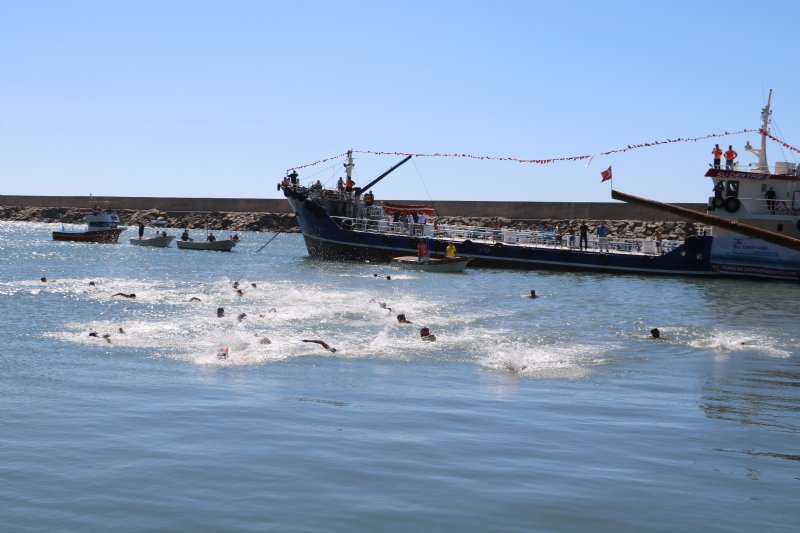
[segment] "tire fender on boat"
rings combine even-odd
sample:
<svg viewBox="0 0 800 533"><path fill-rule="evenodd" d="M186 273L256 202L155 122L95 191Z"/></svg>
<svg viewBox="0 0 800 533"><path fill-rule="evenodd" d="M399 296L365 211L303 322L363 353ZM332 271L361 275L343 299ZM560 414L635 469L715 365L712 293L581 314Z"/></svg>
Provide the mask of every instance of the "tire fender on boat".
<svg viewBox="0 0 800 533"><path fill-rule="evenodd" d="M741 203L739 199L730 195L729 197L725 198L724 203L724 209L730 213L734 213L738 211L741 205Z"/></svg>
<svg viewBox="0 0 800 533"><path fill-rule="evenodd" d="M713 198L712 202L712 206L715 208L722 208L724 205L725 200L721 196L717 196Z"/></svg>

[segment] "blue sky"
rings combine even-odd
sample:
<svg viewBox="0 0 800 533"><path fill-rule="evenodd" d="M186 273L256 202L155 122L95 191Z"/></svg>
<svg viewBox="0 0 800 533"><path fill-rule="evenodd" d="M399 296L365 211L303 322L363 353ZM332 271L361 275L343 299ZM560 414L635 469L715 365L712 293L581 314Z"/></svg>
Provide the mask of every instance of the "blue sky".
<svg viewBox="0 0 800 533"><path fill-rule="evenodd" d="M229 197L278 198L275 183L292 167L353 149L382 151L461 153L539 159L598 153L639 143L757 127L768 89L774 89L774 134L800 147L800 85L796 37L800 8L796 2L690 2L378 1L294 2L242 1L2 1L0 11L0 194ZM671 202L703 202L710 192L710 182L704 177L714 142L735 147L744 163L755 159L741 149L746 140L759 141L754 133L643 149L582 162L540 165L453 159L415 158L376 187L376 198L454 200L611 201L608 184L600 185L600 171L613 164L615 189ZM355 180L363 185L401 158L359 155ZM332 183L342 172L331 163L301 171L301 178ZM797 161L797 155L769 142L769 161Z"/></svg>

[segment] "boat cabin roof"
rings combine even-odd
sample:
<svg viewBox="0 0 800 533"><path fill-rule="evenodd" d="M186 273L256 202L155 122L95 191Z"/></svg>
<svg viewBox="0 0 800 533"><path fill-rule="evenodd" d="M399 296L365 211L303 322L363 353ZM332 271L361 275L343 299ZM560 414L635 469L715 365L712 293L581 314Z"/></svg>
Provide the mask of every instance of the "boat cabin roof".
<svg viewBox="0 0 800 533"><path fill-rule="evenodd" d="M753 180L757 181L772 180L779 180L795 182L800 181L800 176L795 175L762 173L729 170L711 168L706 172L705 177L709 177L715 180Z"/></svg>

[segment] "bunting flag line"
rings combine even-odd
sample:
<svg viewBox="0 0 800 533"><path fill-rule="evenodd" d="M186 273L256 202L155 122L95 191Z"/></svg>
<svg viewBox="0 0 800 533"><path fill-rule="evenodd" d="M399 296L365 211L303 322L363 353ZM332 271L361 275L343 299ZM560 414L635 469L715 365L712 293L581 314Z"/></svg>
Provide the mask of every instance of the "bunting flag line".
<svg viewBox="0 0 800 533"><path fill-rule="evenodd" d="M781 140L775 137L769 133L759 129L759 133L761 133L765 135L772 140L780 144L784 147L798 153L800 153L800 149L797 148L788 144Z"/></svg>
<svg viewBox="0 0 800 533"><path fill-rule="evenodd" d="M601 183L612 179L612 166L610 165L607 170L603 171L601 171Z"/></svg>
<svg viewBox="0 0 800 533"><path fill-rule="evenodd" d="M526 164L551 164L556 162L567 161L590 160L597 155L608 155L627 152L632 150L674 143L694 142L711 138L715 138L741 134L762 132L758 129L744 129L739 131L714 133L696 137L678 138L629 145L624 148L605 151L594 155L584 155L557 157L542 159L525 159L514 157L491 156L457 153L418 153L391 151L352 150L354 154L385 155L402 156L466 158L470 159L500 161L508 161ZM290 167L286 172L310 167L345 156L347 152L299 166ZM767 134L772 139L795 151L800 151Z"/></svg>

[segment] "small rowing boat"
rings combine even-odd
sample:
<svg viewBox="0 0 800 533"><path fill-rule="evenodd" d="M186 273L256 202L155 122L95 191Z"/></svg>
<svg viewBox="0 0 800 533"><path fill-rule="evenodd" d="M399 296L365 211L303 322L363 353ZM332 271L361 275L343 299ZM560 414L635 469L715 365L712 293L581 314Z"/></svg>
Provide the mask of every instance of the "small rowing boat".
<svg viewBox="0 0 800 533"><path fill-rule="evenodd" d="M175 236L163 235L154 237L138 239L140 238L130 238L130 244L136 246L159 247L164 248L169 247L170 243L175 239Z"/></svg>
<svg viewBox="0 0 800 533"><path fill-rule="evenodd" d="M411 270L417 270L433 272L454 273L463 272L472 258L462 257L429 258L420 260L415 256L398 256L393 259L393 262L404 268Z"/></svg>
<svg viewBox="0 0 800 533"><path fill-rule="evenodd" d="M178 248L188 250L200 250L223 251L230 252L236 244L236 241L231 239L225 239L227 240L204 241L180 240L176 241Z"/></svg>

